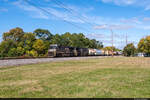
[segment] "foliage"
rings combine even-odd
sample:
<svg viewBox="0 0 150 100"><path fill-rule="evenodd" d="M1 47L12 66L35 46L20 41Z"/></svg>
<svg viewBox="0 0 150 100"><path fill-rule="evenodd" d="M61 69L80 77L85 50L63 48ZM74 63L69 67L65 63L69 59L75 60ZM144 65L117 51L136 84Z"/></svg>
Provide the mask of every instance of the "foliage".
<svg viewBox="0 0 150 100"><path fill-rule="evenodd" d="M16 48L12 48L8 51L8 55L9 57L13 57L17 56L17 53Z"/></svg>
<svg viewBox="0 0 150 100"><path fill-rule="evenodd" d="M29 51L33 49L32 47L34 42L36 39L35 34L31 33L25 33L23 37L22 36L22 41L20 42L18 46L20 46L24 48L26 50L24 51Z"/></svg>
<svg viewBox="0 0 150 100"><path fill-rule="evenodd" d="M49 40L50 41L51 40L53 35L47 30L43 29L39 29L41 28L37 29L34 31L34 32L39 39L44 40L42 41Z"/></svg>
<svg viewBox="0 0 150 100"><path fill-rule="evenodd" d="M18 42L16 41L20 41L20 40L23 35L24 34L23 29L22 29L18 27L13 29L12 28L9 32L5 32L3 35L3 40L12 40Z"/></svg>
<svg viewBox="0 0 150 100"><path fill-rule="evenodd" d="M9 56L8 52L13 48L16 48L17 46L17 44L12 40L8 40L6 41L2 41L0 45L0 53L2 57L8 57Z"/></svg>
<svg viewBox="0 0 150 100"><path fill-rule="evenodd" d="M38 55L37 51L33 50L29 51L26 51L26 56L37 57L38 57Z"/></svg>
<svg viewBox="0 0 150 100"><path fill-rule="evenodd" d="M17 27L12 29L7 32L3 33L3 40L0 44L0 57L4 57L21 56L43 56L47 55L50 43L51 44L56 44L64 46L68 46L84 48L99 48L97 49L103 48L103 46L102 42L100 42L94 39L90 39L86 37L83 33L78 33L80 34L74 33L72 34L68 32L65 33L60 35L61 34L57 34L53 35L49 30L43 29L36 29L33 33L31 32L24 32L22 28Z"/></svg>
<svg viewBox="0 0 150 100"><path fill-rule="evenodd" d="M33 50L34 48L36 50L38 54L44 54L45 53L44 50L46 47L43 41L39 39L38 39L34 42L33 46Z"/></svg>
<svg viewBox="0 0 150 100"><path fill-rule="evenodd" d="M128 45L124 47L123 52L125 56L134 56L136 52L136 49L133 43L129 43L131 44L126 44Z"/></svg>
<svg viewBox="0 0 150 100"><path fill-rule="evenodd" d="M78 33L80 34L74 33L72 34L68 32L66 32L66 33L61 35L57 34L53 36L51 43L53 44L57 44L65 46L79 47L82 48L103 48L103 46L102 42L96 41L95 39L91 39L91 41L88 37L87 39L83 33Z"/></svg>
<svg viewBox="0 0 150 100"><path fill-rule="evenodd" d="M142 38L138 44L138 52L147 53L145 54L150 55L150 36L145 37L147 38Z"/></svg>
<svg viewBox="0 0 150 100"><path fill-rule="evenodd" d="M111 46L106 46L108 47L103 48L103 50L108 51L121 51L121 50Z"/></svg>
<svg viewBox="0 0 150 100"><path fill-rule="evenodd" d="M17 52L17 56L21 56L25 53L25 49L21 47L17 47L16 52Z"/></svg>

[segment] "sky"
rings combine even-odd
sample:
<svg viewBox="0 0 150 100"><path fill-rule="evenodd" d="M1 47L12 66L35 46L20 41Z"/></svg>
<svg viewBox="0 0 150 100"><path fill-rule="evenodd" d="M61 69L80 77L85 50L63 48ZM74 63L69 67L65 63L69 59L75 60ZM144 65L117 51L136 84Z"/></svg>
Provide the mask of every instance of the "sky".
<svg viewBox="0 0 150 100"><path fill-rule="evenodd" d="M134 43L136 47L140 39L148 35L150 30L150 0L0 0L0 41L2 41L2 33L7 32L13 28L18 27L22 28L26 32L32 32L38 28L48 29L51 33L56 34L62 34L66 32L77 33L84 33L87 37L91 39L95 39L103 42L104 46L112 46L112 33L113 31L114 42L114 46L121 49L126 45L126 34L127 36L128 43Z"/></svg>

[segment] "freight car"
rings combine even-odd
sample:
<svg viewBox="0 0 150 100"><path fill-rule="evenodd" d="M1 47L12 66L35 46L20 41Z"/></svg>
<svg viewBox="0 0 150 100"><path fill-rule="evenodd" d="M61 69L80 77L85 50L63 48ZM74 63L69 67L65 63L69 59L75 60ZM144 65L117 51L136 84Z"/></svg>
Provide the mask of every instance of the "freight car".
<svg viewBox="0 0 150 100"><path fill-rule="evenodd" d="M96 49L89 49L89 56L104 56L104 52L102 50Z"/></svg>

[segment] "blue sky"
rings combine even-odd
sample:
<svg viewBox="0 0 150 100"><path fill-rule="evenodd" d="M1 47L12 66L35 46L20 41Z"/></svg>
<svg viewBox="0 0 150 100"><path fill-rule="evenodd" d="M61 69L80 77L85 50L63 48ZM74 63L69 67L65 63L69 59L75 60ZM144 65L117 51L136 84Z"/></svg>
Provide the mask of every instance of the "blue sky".
<svg viewBox="0 0 150 100"><path fill-rule="evenodd" d="M114 33L114 45L119 48L123 48L125 45L125 36L127 33L128 37L128 42L132 42L136 45L141 38L147 36L145 35L149 35L150 27L150 0L28 0L37 6L43 9L44 9L44 11L34 6L29 4L23 0L0 0L0 41L2 41L2 36L3 32L6 32L13 28L18 27L19 27L23 28L25 32L32 32L36 29L38 28L42 28L47 29L51 31L51 33L55 34L57 33L62 34L66 32L76 33L80 33L80 32L84 33L87 37L96 39L100 41L102 41L105 46L111 46L111 34L110 29L112 29Z"/></svg>

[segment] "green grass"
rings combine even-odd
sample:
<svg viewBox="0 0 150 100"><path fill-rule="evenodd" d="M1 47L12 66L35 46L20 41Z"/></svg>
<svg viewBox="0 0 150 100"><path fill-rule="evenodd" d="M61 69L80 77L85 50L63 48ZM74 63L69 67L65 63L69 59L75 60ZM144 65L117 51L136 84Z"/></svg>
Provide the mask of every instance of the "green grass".
<svg viewBox="0 0 150 100"><path fill-rule="evenodd" d="M129 98L133 97L138 98L150 98L150 58L127 58L121 57L113 58L109 58L93 59L86 59L73 61L57 62L46 63L27 65L15 67L0 68L0 98L9 97L16 97L14 98L23 97L47 97L45 98L51 97L55 97L59 98L66 97L96 97L109 98L124 97Z"/></svg>

